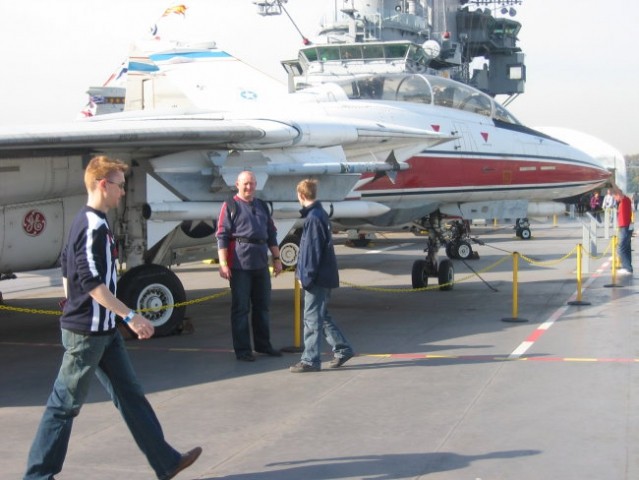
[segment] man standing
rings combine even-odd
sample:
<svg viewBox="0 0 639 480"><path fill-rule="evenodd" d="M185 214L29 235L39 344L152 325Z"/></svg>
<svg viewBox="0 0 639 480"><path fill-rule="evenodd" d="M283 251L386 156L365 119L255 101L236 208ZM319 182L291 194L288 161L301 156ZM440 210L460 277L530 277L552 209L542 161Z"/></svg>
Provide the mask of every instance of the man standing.
<svg viewBox="0 0 639 480"><path fill-rule="evenodd" d="M615 199L617 203L617 222L619 235L618 252L621 264L621 268L616 273L623 275L629 275L633 273L631 253L631 242L632 230L631 232L632 211L631 200L618 188L615 192Z"/></svg>
<svg viewBox="0 0 639 480"><path fill-rule="evenodd" d="M146 456L158 479L170 479L195 462L202 450L198 447L184 454L178 452L165 441L161 426L135 375L121 336L116 327L116 315L120 316L137 335L139 339L148 339L154 334L154 327L147 319L131 310L116 297L116 269L117 249L105 215L109 210L117 207L124 194L125 176L128 166L120 161L99 155L90 161L85 171L84 180L88 193L88 201L72 223L67 244L62 253L61 262L66 301L61 318L62 342L65 349L62 364L29 454L25 480L49 480L62 470L67 450L74 418L78 415L88 393L91 380L94 373L111 396L140 449Z"/></svg>
<svg viewBox="0 0 639 480"><path fill-rule="evenodd" d="M595 191L592 195L590 199L590 209L593 215L599 223L601 221L601 206L602 200L598 191Z"/></svg>
<svg viewBox="0 0 639 480"><path fill-rule="evenodd" d="M602 208L604 211L604 218L608 223L608 225L612 225L613 221L612 214L614 209L616 205L616 201L615 197L612 192L611 189L607 189L606 195L604 197L602 203Z"/></svg>
<svg viewBox="0 0 639 480"><path fill-rule="evenodd" d="M221 209L217 225L217 238L220 276L230 281L232 299L231 320L234 351L238 360L252 362L255 358L252 352L249 319L250 312L255 351L271 356L281 356L281 352L273 348L270 341L270 319L269 314L271 295L271 282L268 264L268 250L272 254L274 274L278 275L282 269L277 241L277 232L265 202L254 197L256 189L256 179L251 171L242 171L236 181L237 193L233 199L224 203Z"/></svg>
<svg viewBox="0 0 639 480"><path fill-rule="evenodd" d="M317 189L317 181L308 179L300 182L297 186L298 200L302 206L301 215L305 218L301 240L296 275L304 290L304 350L300 362L290 367L290 372L297 373L321 371L321 338L323 334L333 350L334 358L329 364L330 368L339 368L354 355L352 348L333 320L327 309L332 288L339 287L339 276L329 220L320 202L316 201Z"/></svg>

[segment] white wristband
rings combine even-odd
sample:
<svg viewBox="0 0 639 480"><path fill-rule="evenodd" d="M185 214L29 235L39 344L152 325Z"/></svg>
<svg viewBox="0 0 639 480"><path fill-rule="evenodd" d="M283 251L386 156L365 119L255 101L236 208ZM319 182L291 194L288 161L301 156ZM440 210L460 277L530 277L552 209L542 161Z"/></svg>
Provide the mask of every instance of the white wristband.
<svg viewBox="0 0 639 480"><path fill-rule="evenodd" d="M123 318L124 323L128 324L132 320L136 313L134 310L131 310L127 315L127 316Z"/></svg>

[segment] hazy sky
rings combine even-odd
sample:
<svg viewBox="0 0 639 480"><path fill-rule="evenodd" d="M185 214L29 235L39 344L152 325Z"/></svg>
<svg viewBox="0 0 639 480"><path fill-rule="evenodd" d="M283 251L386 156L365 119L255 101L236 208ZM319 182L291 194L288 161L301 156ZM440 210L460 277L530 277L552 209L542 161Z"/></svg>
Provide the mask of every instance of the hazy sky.
<svg viewBox="0 0 639 480"><path fill-rule="evenodd" d="M526 55L527 74L526 91L508 107L522 122L530 126L552 126L570 128L596 136L626 154L639 154L639 62L634 34L639 13L639 3L625 0L523 0L516 17L523 25L519 44ZM87 101L86 90L90 85L101 85L127 54L130 41L145 35L167 6L176 2L161 0L21 0L5 4L0 18L0 45L3 68L0 77L0 125L72 120ZM185 0L191 35L216 40L222 48L284 81L286 76L278 61L295 57L302 42L287 17L259 17L251 0ZM317 30L327 0L288 0L287 9L307 37Z"/></svg>

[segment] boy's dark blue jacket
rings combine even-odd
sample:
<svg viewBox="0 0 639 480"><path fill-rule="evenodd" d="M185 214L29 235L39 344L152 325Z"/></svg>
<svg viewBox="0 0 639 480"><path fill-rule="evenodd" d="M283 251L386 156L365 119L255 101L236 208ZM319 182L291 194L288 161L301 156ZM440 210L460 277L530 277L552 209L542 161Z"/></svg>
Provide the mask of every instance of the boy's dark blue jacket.
<svg viewBox="0 0 639 480"><path fill-rule="evenodd" d="M301 240L299 256L296 271L296 275L305 291L315 285L327 288L339 288L339 277L330 224L328 216L318 200L314 203L300 210L301 216L305 218Z"/></svg>

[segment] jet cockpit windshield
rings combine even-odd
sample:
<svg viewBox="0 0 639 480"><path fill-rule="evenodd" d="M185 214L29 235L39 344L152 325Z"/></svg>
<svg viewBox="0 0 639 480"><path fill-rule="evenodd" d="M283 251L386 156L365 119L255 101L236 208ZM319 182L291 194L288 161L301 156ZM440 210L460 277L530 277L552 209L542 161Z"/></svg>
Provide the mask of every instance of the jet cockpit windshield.
<svg viewBox="0 0 639 480"><path fill-rule="evenodd" d="M374 75L360 76L337 82L351 100L367 99L395 101L428 104L468 111L513 124L521 124L518 120L489 96L474 88L464 84L442 77L420 74L389 74L387 75Z"/></svg>

